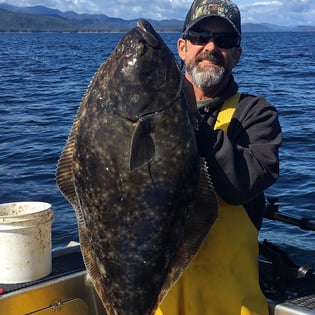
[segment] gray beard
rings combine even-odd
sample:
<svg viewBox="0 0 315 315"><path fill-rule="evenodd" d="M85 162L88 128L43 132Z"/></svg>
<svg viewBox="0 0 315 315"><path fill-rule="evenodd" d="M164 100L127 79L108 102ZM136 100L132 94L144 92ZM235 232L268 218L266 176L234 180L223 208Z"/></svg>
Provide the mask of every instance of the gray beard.
<svg viewBox="0 0 315 315"><path fill-rule="evenodd" d="M186 69L188 73L191 78L193 83L201 89L210 92L214 91L220 84L223 80L225 76L225 71L224 67L217 65L210 65L201 69L200 69L196 63L191 63L186 66Z"/></svg>

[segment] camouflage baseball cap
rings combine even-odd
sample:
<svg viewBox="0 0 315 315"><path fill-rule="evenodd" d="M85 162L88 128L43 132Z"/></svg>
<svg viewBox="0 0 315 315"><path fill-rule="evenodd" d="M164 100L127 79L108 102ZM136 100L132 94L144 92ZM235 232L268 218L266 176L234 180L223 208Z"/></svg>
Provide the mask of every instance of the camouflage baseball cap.
<svg viewBox="0 0 315 315"><path fill-rule="evenodd" d="M233 27L240 38L241 36L241 21L240 12L238 8L234 3L229 0L194 0L189 11L188 12L184 24L184 28L183 32L189 30L196 24L203 19L208 17L215 16L223 18L229 22Z"/></svg>

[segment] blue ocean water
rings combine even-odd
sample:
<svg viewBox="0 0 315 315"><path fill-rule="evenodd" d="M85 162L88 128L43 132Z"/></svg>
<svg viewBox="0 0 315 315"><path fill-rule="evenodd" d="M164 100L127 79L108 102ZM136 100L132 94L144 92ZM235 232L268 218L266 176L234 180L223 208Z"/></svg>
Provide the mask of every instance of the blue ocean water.
<svg viewBox="0 0 315 315"><path fill-rule="evenodd" d="M35 200L51 203L55 216L52 230L53 248L62 247L72 240L78 240L76 219L73 210L58 190L55 181L55 173L57 162L70 130L81 99L96 70L112 51L123 34L117 33L113 34L29 33L0 33L0 203ZM243 55L240 63L235 69L235 76L241 91L265 96L278 109L284 137L281 152L281 175L276 184L267 191L267 195L279 197L279 210L290 216L304 217L314 217L315 187L315 166L314 162L315 146L315 125L312 118L315 107L315 48L314 33L245 33L243 37ZM298 263L315 267L315 232L303 230L288 224L265 219L260 235L260 239L266 239L278 245L289 253L291 258ZM165 33L161 35L176 54L176 41L179 35L175 33Z"/></svg>

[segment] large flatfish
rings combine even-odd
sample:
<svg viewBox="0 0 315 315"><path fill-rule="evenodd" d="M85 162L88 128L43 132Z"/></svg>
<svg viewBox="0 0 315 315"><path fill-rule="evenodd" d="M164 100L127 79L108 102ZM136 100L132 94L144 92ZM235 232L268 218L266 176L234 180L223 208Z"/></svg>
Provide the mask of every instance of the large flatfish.
<svg viewBox="0 0 315 315"><path fill-rule="evenodd" d="M125 34L107 60L102 64L91 82L81 103L71 132L57 167L57 183L61 191L72 205L77 216L81 249L88 272L108 315L142 315L153 314L161 301L195 255L216 217L217 209L216 199L205 164L199 157L181 72L174 56L162 39L147 21L140 20L135 27Z"/></svg>

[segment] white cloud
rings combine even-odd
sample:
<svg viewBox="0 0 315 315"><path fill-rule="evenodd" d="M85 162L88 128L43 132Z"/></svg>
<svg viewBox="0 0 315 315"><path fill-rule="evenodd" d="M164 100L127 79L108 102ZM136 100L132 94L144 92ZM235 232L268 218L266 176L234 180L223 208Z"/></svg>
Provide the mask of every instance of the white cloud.
<svg viewBox="0 0 315 315"><path fill-rule="evenodd" d="M292 0L288 1L282 0L277 0L273 1L261 1L255 2L251 4L243 4L239 6L242 14L242 19L243 23L249 22L254 23L268 23L282 25L315 25L315 17L314 13L315 9L315 2L312 0Z"/></svg>
<svg viewBox="0 0 315 315"><path fill-rule="evenodd" d="M265 2L256 2L251 5L252 6L280 6L284 4L280 1L267 1Z"/></svg>
<svg viewBox="0 0 315 315"><path fill-rule="evenodd" d="M190 5L192 0L97 0L0 0L0 2L5 2L12 5L21 6L27 6L42 5L64 11L72 10L78 13L100 13L115 17L119 17L125 19L147 18L158 19L166 19L173 18L183 20ZM233 0L238 4L241 11L243 23L249 22L258 23L270 23L282 25L315 25L315 0L259 0L255 1L245 0Z"/></svg>

